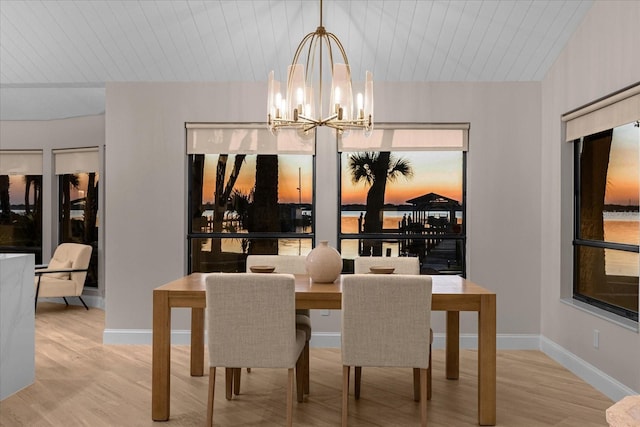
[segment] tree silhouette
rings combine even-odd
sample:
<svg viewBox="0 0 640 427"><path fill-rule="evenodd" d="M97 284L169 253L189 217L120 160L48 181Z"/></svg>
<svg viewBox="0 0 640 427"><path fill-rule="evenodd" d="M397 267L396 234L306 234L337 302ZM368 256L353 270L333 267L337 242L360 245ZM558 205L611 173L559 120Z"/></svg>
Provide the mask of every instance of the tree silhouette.
<svg viewBox="0 0 640 427"><path fill-rule="evenodd" d="M39 196L40 198L41 176L39 175L24 175L25 187L25 214L31 214L30 196L30 192L32 185L34 189L34 198L35 202L34 204L37 208Z"/></svg>
<svg viewBox="0 0 640 427"><path fill-rule="evenodd" d="M612 141L613 131L610 129L605 131L585 137L580 158L581 177L580 230L580 237L588 239L604 241L604 229L603 212L605 203L606 181ZM578 256L579 267L579 292L590 296L608 293L605 266L605 252L603 248L592 247L587 250L581 249Z"/></svg>
<svg viewBox="0 0 640 427"><path fill-rule="evenodd" d="M10 207L10 196L9 192L10 182L8 175L0 175L0 218L9 221L11 208Z"/></svg>
<svg viewBox="0 0 640 427"><path fill-rule="evenodd" d="M250 218L249 223L249 232L280 232L279 217L278 194L278 155L258 155L256 161L256 179ZM249 253L254 254L278 254L278 239L252 239L250 243Z"/></svg>
<svg viewBox="0 0 640 427"><path fill-rule="evenodd" d="M96 228L98 205L98 183L96 179L96 172L92 172L88 174L87 192L85 196L84 213L84 239L83 243L90 244L97 240Z"/></svg>
<svg viewBox="0 0 640 427"><path fill-rule="evenodd" d="M71 242L73 237L71 231L71 215L70 211L71 206L70 193L71 187L78 189L79 187L79 179L78 175L70 174L64 174L62 177L62 229L61 242Z"/></svg>
<svg viewBox="0 0 640 427"><path fill-rule="evenodd" d="M399 176L409 178L413 176L413 170L409 160L402 158L396 158L387 151L381 152L371 152L355 153L349 156L348 163L348 168L351 174L352 182L356 184L362 181L370 187L367 194L366 205L366 211L364 219L364 233L381 233L383 229L383 213L386 185L388 181L394 182ZM366 255L372 254L376 256L382 255L382 242L369 243L365 241L362 252Z"/></svg>

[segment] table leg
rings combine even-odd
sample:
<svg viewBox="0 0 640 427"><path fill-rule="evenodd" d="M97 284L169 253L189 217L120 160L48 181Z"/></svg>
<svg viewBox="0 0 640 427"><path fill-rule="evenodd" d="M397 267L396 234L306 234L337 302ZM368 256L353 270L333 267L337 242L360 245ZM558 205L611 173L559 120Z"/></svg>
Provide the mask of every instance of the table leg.
<svg viewBox="0 0 640 427"><path fill-rule="evenodd" d="M165 421L169 419L170 407L170 360L171 328L171 308L169 307L168 292L164 291L153 291L153 322L152 371L152 419L155 421Z"/></svg>
<svg viewBox="0 0 640 427"><path fill-rule="evenodd" d="M481 297L479 314L478 331L479 336L478 347L478 421L480 425L496 425L496 298L495 294L489 294Z"/></svg>
<svg viewBox="0 0 640 427"><path fill-rule="evenodd" d="M203 308L192 308L191 317L191 337L190 360L191 376L204 376L204 330L205 312Z"/></svg>
<svg viewBox="0 0 640 427"><path fill-rule="evenodd" d="M460 313L457 311L447 311L446 322L446 379L459 379L459 319Z"/></svg>

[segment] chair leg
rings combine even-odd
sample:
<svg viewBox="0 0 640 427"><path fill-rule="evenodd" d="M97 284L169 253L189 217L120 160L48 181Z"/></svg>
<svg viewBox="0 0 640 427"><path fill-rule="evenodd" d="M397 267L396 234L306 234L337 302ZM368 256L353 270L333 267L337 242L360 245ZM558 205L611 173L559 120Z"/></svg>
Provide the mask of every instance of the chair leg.
<svg viewBox="0 0 640 427"><path fill-rule="evenodd" d="M227 400L231 400L232 399L233 389L233 368L225 368L225 396Z"/></svg>
<svg viewBox="0 0 640 427"><path fill-rule="evenodd" d="M429 362L429 366L427 370L427 400L431 400L432 396L432 359L431 346L430 344Z"/></svg>
<svg viewBox="0 0 640 427"><path fill-rule="evenodd" d="M354 395L356 400L360 399L360 395L361 375L362 367L355 366L355 372L354 377L355 375L354 384Z"/></svg>
<svg viewBox="0 0 640 427"><path fill-rule="evenodd" d="M207 420L206 425L209 427L213 426L213 413L214 405L215 385L216 367L210 367L209 374L208 398L207 407Z"/></svg>
<svg viewBox="0 0 640 427"><path fill-rule="evenodd" d="M34 311L34 313L37 308L38 296L39 294L40 282L42 275L38 275L38 279L35 296Z"/></svg>
<svg viewBox="0 0 640 427"><path fill-rule="evenodd" d="M64 303L65 301L66 306L69 306L68 302L66 298L67 297L63 297Z"/></svg>
<svg viewBox="0 0 640 427"><path fill-rule="evenodd" d="M309 341L307 340L304 348L305 360L304 375L305 373L304 391L305 395L310 393L310 366L309 368L310 362Z"/></svg>
<svg viewBox="0 0 640 427"><path fill-rule="evenodd" d="M414 401L419 402L421 394L420 393L420 369L418 368L413 368L413 379L414 397Z"/></svg>
<svg viewBox="0 0 640 427"><path fill-rule="evenodd" d="M241 372L242 372L241 368L234 368L233 371L233 392L236 396L240 394Z"/></svg>
<svg viewBox="0 0 640 427"><path fill-rule="evenodd" d="M286 426L291 427L292 426L293 408L293 398L294 376L294 368L290 368L288 371L287 397L287 421Z"/></svg>
<svg viewBox="0 0 640 427"><path fill-rule="evenodd" d="M297 400L298 404L303 402L304 392L305 384L304 386L305 378L304 367L306 362L305 361L304 352L302 352L297 360L295 369L295 373Z"/></svg>
<svg viewBox="0 0 640 427"><path fill-rule="evenodd" d="M89 310L89 308L82 298L83 297L79 296L78 297L82 303L86 310Z"/></svg>
<svg viewBox="0 0 640 427"><path fill-rule="evenodd" d="M342 422L341 420L342 427L347 427L348 409L348 392L349 388L350 366L343 366L343 373L342 396Z"/></svg>
<svg viewBox="0 0 640 427"><path fill-rule="evenodd" d="M421 416L421 427L427 427L427 398L428 393L427 386L427 369L420 369L421 399L420 398Z"/></svg>

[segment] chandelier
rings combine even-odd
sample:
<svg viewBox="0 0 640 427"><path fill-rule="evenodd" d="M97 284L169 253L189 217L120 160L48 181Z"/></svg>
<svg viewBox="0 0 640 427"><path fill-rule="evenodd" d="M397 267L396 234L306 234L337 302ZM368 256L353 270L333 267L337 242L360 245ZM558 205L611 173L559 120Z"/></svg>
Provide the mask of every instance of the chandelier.
<svg viewBox="0 0 640 427"><path fill-rule="evenodd" d="M373 128L373 82L372 73L367 70L364 86L364 91L357 94L354 103L350 68L344 48L338 38L332 33L326 31L322 22L322 0L320 0L320 24L315 31L306 35L298 46L291 64L288 68L285 94L281 93L281 86L279 81L274 80L274 71L269 72L268 83L268 127L274 135L280 128L296 129L302 138L313 137L313 130L320 126L327 126L335 129L341 135L352 129L360 129L368 136ZM323 90L323 72L331 75L331 91L327 95ZM334 54L341 56L342 62L334 62Z"/></svg>

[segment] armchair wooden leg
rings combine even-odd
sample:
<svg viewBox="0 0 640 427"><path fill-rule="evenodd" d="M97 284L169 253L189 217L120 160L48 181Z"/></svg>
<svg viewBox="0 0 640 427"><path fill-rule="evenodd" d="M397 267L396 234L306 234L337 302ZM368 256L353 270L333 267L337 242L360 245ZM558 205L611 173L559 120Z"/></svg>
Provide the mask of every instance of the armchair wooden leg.
<svg viewBox="0 0 640 427"><path fill-rule="evenodd" d="M342 427L347 427L348 409L348 394L349 386L350 366L343 366L343 373L342 396L342 419L341 423Z"/></svg>
<svg viewBox="0 0 640 427"><path fill-rule="evenodd" d="M225 368L225 396L227 400L231 400L232 399L233 389L233 368Z"/></svg>
<svg viewBox="0 0 640 427"><path fill-rule="evenodd" d="M290 427L292 426L293 408L293 399L294 377L294 368L289 368L288 371L287 399L287 426Z"/></svg>
<svg viewBox="0 0 640 427"><path fill-rule="evenodd" d="M240 393L241 371L242 373L241 368L234 368L233 371L233 392L235 395L239 395Z"/></svg>
<svg viewBox="0 0 640 427"><path fill-rule="evenodd" d="M207 421L206 425L209 427L213 426L213 413L214 405L215 385L216 367L210 367L209 376L208 396L207 411Z"/></svg>
<svg viewBox="0 0 640 427"><path fill-rule="evenodd" d="M414 397L414 401L419 402L420 400L420 385L421 387L420 380L420 369L418 368L413 368L413 379Z"/></svg>
<svg viewBox="0 0 640 427"><path fill-rule="evenodd" d="M360 399L360 395L361 375L362 367L355 366L354 383L354 395L356 400Z"/></svg>

